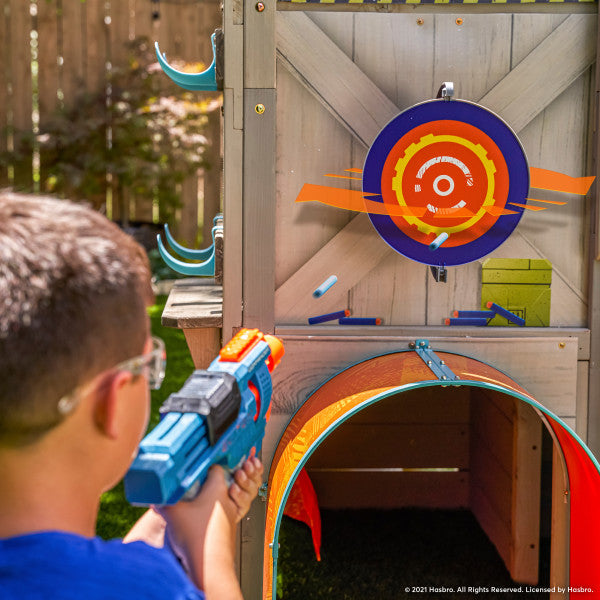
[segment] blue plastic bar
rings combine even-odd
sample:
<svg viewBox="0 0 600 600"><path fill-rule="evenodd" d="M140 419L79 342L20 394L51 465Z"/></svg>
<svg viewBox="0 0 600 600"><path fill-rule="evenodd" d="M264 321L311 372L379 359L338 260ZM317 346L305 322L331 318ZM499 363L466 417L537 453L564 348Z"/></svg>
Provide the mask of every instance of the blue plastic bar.
<svg viewBox="0 0 600 600"><path fill-rule="evenodd" d="M322 323L335 320L346 317L350 316L350 312L348 309L330 313L307 318L310 325L311 324L315 324Z"/></svg>
<svg viewBox="0 0 600 600"><path fill-rule="evenodd" d="M497 304L492 302L488 302L487 305L494 313L505 318L509 321L519 326L525 326L525 320Z"/></svg>
<svg viewBox="0 0 600 600"><path fill-rule="evenodd" d="M446 232L442 232L441 234L437 236L435 240L429 244L429 248L432 252L436 250L447 240L449 236Z"/></svg>
<svg viewBox="0 0 600 600"><path fill-rule="evenodd" d="M380 318L361 318L345 317L339 319L339 324L344 325L380 325L382 321Z"/></svg>
<svg viewBox="0 0 600 600"><path fill-rule="evenodd" d="M313 291L313 297L318 298L324 295L337 281L337 276L333 275L329 277L320 285Z"/></svg>

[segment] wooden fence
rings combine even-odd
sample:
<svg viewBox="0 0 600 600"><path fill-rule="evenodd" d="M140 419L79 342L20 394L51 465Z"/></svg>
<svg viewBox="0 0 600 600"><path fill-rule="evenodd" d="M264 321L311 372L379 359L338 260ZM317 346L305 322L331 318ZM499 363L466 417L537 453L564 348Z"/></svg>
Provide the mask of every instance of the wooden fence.
<svg viewBox="0 0 600 600"><path fill-rule="evenodd" d="M81 91L95 93L106 88L112 67L127 66L127 42L139 36L146 36L152 41L157 40L169 59L209 63L212 57L210 35L221 23L221 7L217 0L26 0L0 0L0 152L11 148L11 130L35 132L56 109L60 102L67 108ZM178 238L190 242L195 239L199 204L206 217L208 231L220 201L220 109L209 117L208 133L212 147L208 157L209 170L187 179L181 186L182 207L178 214ZM44 189L43 166L36 168L43 180L35 182L36 160L33 155L21 164L0 168L0 186L12 185L27 189ZM130 201L128 215L119 215L116 206L112 208L108 192L106 208L113 218L127 217L133 220L148 220L152 215L151 199L138 199ZM215 93L205 93L206 98L219 99ZM204 179L208 181L204 192Z"/></svg>

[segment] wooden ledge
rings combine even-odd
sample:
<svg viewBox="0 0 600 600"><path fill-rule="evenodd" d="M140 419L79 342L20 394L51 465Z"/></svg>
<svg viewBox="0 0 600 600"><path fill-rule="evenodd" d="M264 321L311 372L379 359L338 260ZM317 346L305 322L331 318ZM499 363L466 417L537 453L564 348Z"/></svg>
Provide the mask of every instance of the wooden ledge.
<svg viewBox="0 0 600 600"><path fill-rule="evenodd" d="M223 321L222 311L223 303L223 290L222 285L215 283L215 279L203 278L189 278L176 281L168 297L162 316L161 322L163 326L184 329L213 328L221 328Z"/></svg>

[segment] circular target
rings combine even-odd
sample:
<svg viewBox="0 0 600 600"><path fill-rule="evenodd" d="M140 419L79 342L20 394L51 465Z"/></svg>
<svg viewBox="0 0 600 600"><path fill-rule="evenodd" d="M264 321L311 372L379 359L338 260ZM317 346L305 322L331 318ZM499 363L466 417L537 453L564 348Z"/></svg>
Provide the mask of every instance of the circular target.
<svg viewBox="0 0 600 600"><path fill-rule="evenodd" d="M369 150L363 170L363 191L369 200L383 202L388 214L369 214L374 227L387 243L398 252L415 261L438 266L450 266L471 262L493 251L511 234L522 216L523 208L507 204L514 202L525 205L529 184L529 171L525 155L518 139L509 126L496 115L476 104L455 100L433 100L409 108L394 119L382 130ZM429 245L443 232L449 237L434 251L430 251Z"/></svg>

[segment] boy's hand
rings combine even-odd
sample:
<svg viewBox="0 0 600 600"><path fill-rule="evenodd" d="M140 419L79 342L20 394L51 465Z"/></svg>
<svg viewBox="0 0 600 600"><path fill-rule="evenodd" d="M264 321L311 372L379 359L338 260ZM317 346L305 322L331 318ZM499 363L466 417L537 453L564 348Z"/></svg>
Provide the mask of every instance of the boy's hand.
<svg viewBox="0 0 600 600"><path fill-rule="evenodd" d="M249 459L234 473L233 482L229 488L229 497L236 507L235 522L239 522L248 511L252 502L257 495L262 482L263 466L261 462L258 458L254 457Z"/></svg>
<svg viewBox="0 0 600 600"><path fill-rule="evenodd" d="M180 501L176 505L162 507L161 512L167 523L167 534L174 551L181 556L196 584L205 591L207 598L242 598L234 569L235 550L234 545L236 524L246 515L257 493L262 481L263 465L257 457L249 458L234 474L233 481L229 486L224 471L220 466L213 466L197 497L190 501Z"/></svg>

